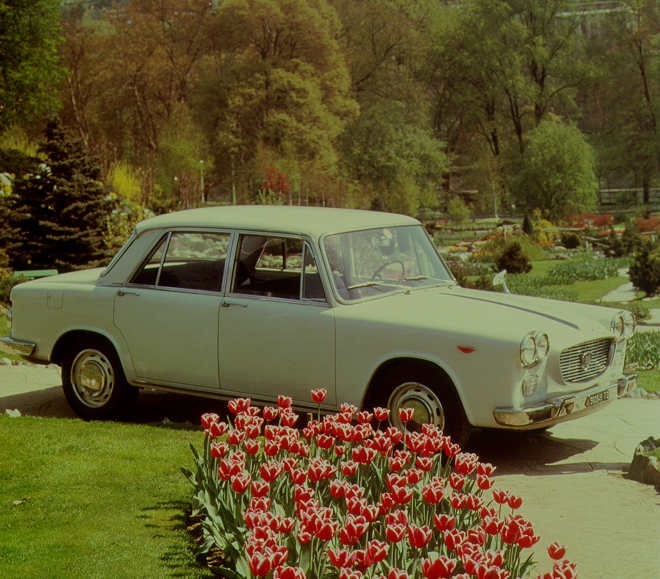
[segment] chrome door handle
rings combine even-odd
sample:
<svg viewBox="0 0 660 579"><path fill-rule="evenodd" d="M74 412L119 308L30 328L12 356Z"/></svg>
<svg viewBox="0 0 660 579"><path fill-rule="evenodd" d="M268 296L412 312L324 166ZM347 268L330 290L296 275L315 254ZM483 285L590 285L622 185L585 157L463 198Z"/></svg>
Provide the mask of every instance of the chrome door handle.
<svg viewBox="0 0 660 579"><path fill-rule="evenodd" d="M128 296L139 296L140 294L136 292L126 291L122 289L118 290L117 294L119 297Z"/></svg>
<svg viewBox="0 0 660 579"><path fill-rule="evenodd" d="M228 301L223 301L220 307L227 308L234 306L237 307L247 308L247 305L245 304Z"/></svg>

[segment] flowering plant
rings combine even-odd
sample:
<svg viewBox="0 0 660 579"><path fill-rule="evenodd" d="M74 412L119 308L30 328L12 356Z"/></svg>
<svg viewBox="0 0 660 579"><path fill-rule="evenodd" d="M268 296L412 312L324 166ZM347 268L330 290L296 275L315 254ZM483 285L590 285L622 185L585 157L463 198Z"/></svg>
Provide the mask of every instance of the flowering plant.
<svg viewBox="0 0 660 579"><path fill-rule="evenodd" d="M358 411L353 405L343 404L338 413L321 418L320 413L299 429L291 398L280 395L277 406L255 407L244 397L228 402L230 417L223 421L216 413L201 416L206 439L201 454L193 447L196 470L184 471L195 488L193 513L201 522L204 552L215 549L221 554L217 572L226 577L270 577L274 579L383 577L388 579L457 577L500 578L527 576L535 562L524 552L539 541L530 522L517 513L523 499L493 486L494 466L463 450L434 425L422 425L420 429L399 430L388 425L388 410ZM543 578L575 577L575 565L564 558L565 548L554 542L547 552L557 562ZM311 399L320 405L326 397L325 389L314 389ZM412 424L412 409L402 409L400 417L404 425Z"/></svg>

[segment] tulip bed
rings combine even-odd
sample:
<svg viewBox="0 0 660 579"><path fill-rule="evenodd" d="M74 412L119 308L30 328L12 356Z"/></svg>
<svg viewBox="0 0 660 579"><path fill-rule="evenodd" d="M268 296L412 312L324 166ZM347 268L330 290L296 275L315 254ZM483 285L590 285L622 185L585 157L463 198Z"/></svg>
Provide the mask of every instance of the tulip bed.
<svg viewBox="0 0 660 579"><path fill-rule="evenodd" d="M388 426L388 410L379 407L368 413L345 403L337 414L312 417L303 427L295 428L299 418L292 409L292 399L280 395L277 406L254 407L249 399L234 399L227 404L231 415L223 421L217 414L203 414L202 423L206 435L202 452L193 447L196 468L185 473L194 486L193 514L199 524L203 552L215 551L221 555L213 571L224 577L270 577L274 579L374 577L392 579L419 577L505 578L530 576L535 563L529 549L539 541L531 522L518 513L523 499L493 485L494 466L465 451L431 424L413 430L412 410L402 409L402 422L411 427L403 431ZM575 564L564 558L565 548L555 542L547 548L553 566L542 578L576 577ZM313 401L321 404L327 394L322 388L311 391Z"/></svg>

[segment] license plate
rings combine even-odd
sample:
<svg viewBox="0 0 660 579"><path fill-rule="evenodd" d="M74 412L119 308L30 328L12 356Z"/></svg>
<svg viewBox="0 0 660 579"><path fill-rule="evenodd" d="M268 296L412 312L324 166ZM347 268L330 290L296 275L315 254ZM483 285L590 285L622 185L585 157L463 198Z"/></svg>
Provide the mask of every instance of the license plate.
<svg viewBox="0 0 660 579"><path fill-rule="evenodd" d="M594 406L600 404L609 400L609 390L605 390L588 396L585 402L585 406L588 407Z"/></svg>

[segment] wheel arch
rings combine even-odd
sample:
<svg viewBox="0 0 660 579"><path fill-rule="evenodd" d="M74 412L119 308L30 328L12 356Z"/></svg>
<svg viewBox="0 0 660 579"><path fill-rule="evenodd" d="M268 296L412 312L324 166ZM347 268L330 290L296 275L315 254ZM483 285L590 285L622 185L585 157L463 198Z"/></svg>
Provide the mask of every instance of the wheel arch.
<svg viewBox="0 0 660 579"><path fill-rule="evenodd" d="M367 406L377 400L382 393L378 392L379 385L386 374L396 368L398 370L405 367L424 372L434 384L447 389L456 399L460 404L467 419L470 421L470 416L462 398L460 390L456 384L456 380L452 377L448 371L436 362L425 358L421 358L413 356L399 356L383 361L373 372L362 400L363 406Z"/></svg>
<svg viewBox="0 0 660 579"><path fill-rule="evenodd" d="M125 371L124 365L121 359L117 345L107 336L100 332L86 329L68 330L58 338L52 350L51 357L51 362L62 365L68 348L72 344L76 342L83 342L90 339L103 341L108 346L112 348L116 355L124 371Z"/></svg>

